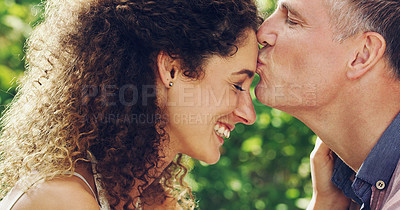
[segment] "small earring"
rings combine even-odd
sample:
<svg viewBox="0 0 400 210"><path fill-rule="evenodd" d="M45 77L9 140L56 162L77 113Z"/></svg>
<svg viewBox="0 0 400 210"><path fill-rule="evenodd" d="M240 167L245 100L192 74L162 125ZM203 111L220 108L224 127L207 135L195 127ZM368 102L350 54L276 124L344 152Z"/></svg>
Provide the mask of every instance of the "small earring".
<svg viewBox="0 0 400 210"><path fill-rule="evenodd" d="M173 82L172 81L169 83L169 87L172 87L173 86Z"/></svg>

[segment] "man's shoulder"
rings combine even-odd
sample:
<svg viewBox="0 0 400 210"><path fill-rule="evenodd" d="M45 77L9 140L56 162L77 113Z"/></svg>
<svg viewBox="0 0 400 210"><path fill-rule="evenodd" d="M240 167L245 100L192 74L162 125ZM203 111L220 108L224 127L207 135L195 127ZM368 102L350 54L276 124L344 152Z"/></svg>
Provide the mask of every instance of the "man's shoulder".
<svg viewBox="0 0 400 210"><path fill-rule="evenodd" d="M400 209L400 161L399 161L388 186L387 191L384 198L382 208L384 210L391 210Z"/></svg>

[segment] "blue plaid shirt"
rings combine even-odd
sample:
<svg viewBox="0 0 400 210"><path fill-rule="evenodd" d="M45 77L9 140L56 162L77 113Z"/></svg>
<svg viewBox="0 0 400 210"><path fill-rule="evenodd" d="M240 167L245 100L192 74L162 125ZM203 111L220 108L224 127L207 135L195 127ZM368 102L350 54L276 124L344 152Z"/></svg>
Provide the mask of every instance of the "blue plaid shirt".
<svg viewBox="0 0 400 210"><path fill-rule="evenodd" d="M361 206L361 210L370 210L371 198L373 191L377 192L384 191L388 185L399 161L400 155L400 113L399 113L382 135L361 166L357 174L339 158L336 160L333 174L332 181L338 188L342 190L345 195L350 198Z"/></svg>

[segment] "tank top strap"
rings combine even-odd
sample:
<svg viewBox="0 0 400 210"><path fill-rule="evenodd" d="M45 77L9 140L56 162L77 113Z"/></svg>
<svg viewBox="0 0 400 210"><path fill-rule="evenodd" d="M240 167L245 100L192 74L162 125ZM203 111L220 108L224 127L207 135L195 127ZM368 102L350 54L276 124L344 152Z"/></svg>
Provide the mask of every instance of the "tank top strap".
<svg viewBox="0 0 400 210"><path fill-rule="evenodd" d="M91 160L92 170L93 175L98 194L98 202L99 200L101 210L109 210L111 209L106 195L106 191L103 188L101 181L102 177L100 173L97 172L96 167L97 162L96 158L92 155L89 155L88 153L88 159L90 159Z"/></svg>
<svg viewBox="0 0 400 210"><path fill-rule="evenodd" d="M27 179L19 180L15 185L0 202L0 209L3 210L11 210L21 197L25 194L28 189L37 183L43 180L42 178L39 178L33 175L34 176L28 177L25 178Z"/></svg>
<svg viewBox="0 0 400 210"><path fill-rule="evenodd" d="M102 178L101 174L97 172L96 167L97 162L96 158L92 155L88 155L88 159L92 160L91 161L92 167L92 172L94 176L95 182L99 197L100 207L101 205L101 210L109 210L111 209L108 201L106 196L107 192L104 190L101 182L101 178ZM139 197L138 201L135 206L135 209L139 210L143 210L143 207L139 204L141 204L140 198Z"/></svg>
<svg viewBox="0 0 400 210"><path fill-rule="evenodd" d="M99 202L98 197L97 195L92 188L86 179L80 174L76 172L72 173L68 172L70 173L65 173L68 174L72 174L72 175L77 177L81 179L89 188L91 191L97 202L98 204Z"/></svg>
<svg viewBox="0 0 400 210"><path fill-rule="evenodd" d="M14 187L0 202L0 209L4 210L8 210L12 209L19 199L25 194L25 190L17 187Z"/></svg>

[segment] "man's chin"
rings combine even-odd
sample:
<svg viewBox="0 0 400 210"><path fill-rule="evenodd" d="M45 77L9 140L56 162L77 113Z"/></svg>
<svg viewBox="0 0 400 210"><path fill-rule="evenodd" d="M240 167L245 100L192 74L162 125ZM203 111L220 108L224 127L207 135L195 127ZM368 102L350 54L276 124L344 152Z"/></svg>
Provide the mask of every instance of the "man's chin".
<svg viewBox="0 0 400 210"><path fill-rule="evenodd" d="M273 93L271 93L264 85L264 87L257 85L255 88L255 95L258 100L263 104L265 105L282 111L286 109L287 104L280 102L282 101L277 101L277 100L273 98Z"/></svg>
<svg viewBox="0 0 400 210"><path fill-rule="evenodd" d="M268 102L269 102L268 97L269 94L267 90L268 90L265 85L263 85L259 83L259 84L256 85L255 90L255 95L258 100L263 104L269 106L270 106Z"/></svg>

